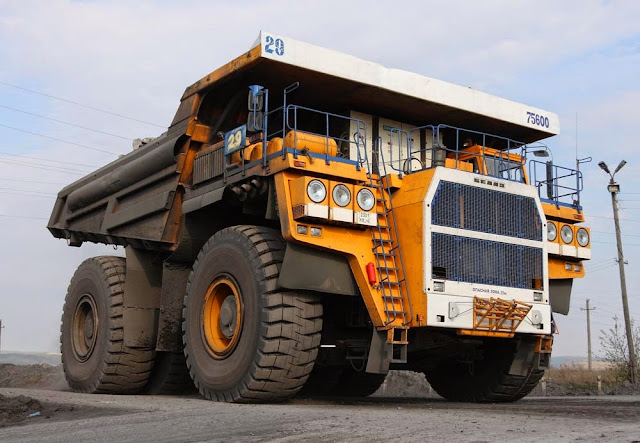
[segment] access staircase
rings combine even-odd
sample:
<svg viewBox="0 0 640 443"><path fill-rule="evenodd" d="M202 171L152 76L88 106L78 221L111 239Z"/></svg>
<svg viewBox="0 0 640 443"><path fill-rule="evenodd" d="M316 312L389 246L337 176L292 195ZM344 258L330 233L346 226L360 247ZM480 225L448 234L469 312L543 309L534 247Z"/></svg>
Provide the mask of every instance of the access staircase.
<svg viewBox="0 0 640 443"><path fill-rule="evenodd" d="M377 226L371 228L372 238L372 250L375 256L378 279L378 288L381 294L386 318L382 329L387 331L387 342L392 348L392 363L407 363L408 328L413 316L408 288L406 281L402 253L398 239L397 225L393 211L389 181L385 179L386 171L384 157L381 149L376 149L380 154L373 159L376 174L369 170L369 186L374 189L376 200ZM380 139L376 142L379 146Z"/></svg>

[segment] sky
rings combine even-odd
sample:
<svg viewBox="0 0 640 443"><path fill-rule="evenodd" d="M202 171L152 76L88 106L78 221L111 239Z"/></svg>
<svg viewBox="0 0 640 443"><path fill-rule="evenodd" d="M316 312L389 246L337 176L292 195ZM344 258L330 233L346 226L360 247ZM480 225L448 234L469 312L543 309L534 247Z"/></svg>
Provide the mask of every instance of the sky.
<svg viewBox="0 0 640 443"><path fill-rule="evenodd" d="M385 2L325 0L321 2L283 1L139 1L0 0L0 245L0 318L3 322L2 350L58 352L61 311L67 286L76 267L88 256L124 253L110 246L87 244L75 249L49 235L45 227L59 189L131 149L131 139L159 135L170 124L185 87L249 49L261 29L353 55L392 68L402 69L476 89L559 114L562 133L545 141L552 150L554 163L573 167L576 157L594 159L580 167L585 176L582 203L592 234L592 259L586 266L586 278L575 282L570 315L557 317L560 333L555 339L554 356L587 356L585 302L588 297L592 304L592 339L596 356L601 353L598 337L622 311L610 196L605 188L609 177L596 166L601 159L614 168L622 158L629 162L616 176L621 185L620 202L628 288L632 316L640 323L640 159L636 131L640 114L640 1L571 0L561 1L415 1Z"/></svg>

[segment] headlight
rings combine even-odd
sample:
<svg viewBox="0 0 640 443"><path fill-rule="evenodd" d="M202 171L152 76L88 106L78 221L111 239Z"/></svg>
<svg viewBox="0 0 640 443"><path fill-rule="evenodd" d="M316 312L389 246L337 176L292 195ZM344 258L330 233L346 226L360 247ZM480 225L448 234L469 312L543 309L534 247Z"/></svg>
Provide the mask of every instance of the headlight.
<svg viewBox="0 0 640 443"><path fill-rule="evenodd" d="M342 184L337 184L333 189L332 193L334 202L340 207L344 207L348 205L351 201L351 195L349 190L346 186Z"/></svg>
<svg viewBox="0 0 640 443"><path fill-rule="evenodd" d="M586 229L582 228L579 228L576 234L576 239L579 245L583 247L586 247L589 243L589 235Z"/></svg>
<svg viewBox="0 0 640 443"><path fill-rule="evenodd" d="M375 199L374 195L370 190L365 188L360 190L357 195L357 202L360 208L365 211L369 211L374 207L375 203Z"/></svg>
<svg viewBox="0 0 640 443"><path fill-rule="evenodd" d="M325 185L321 181L317 180L311 180L307 186L307 193L309 197L313 202L317 203L321 203L326 197L327 192Z"/></svg>
<svg viewBox="0 0 640 443"><path fill-rule="evenodd" d="M554 222L548 222L547 225L547 237L548 241L554 241L557 237L557 228Z"/></svg>
<svg viewBox="0 0 640 443"><path fill-rule="evenodd" d="M561 238L564 243L569 244L573 241L573 232L572 228L568 225L563 225L560 232Z"/></svg>

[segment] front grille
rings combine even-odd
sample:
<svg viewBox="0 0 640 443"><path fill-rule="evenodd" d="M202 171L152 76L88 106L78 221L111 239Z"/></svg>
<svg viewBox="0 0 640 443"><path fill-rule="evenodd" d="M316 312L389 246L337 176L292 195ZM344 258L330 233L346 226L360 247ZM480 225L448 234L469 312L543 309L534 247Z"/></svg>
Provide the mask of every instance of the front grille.
<svg viewBox="0 0 640 443"><path fill-rule="evenodd" d="M527 289L541 289L543 276L542 267L543 261L542 248L537 248L506 243L457 236L439 233L432 233L432 278L436 278L464 282Z"/></svg>
<svg viewBox="0 0 640 443"><path fill-rule="evenodd" d="M542 224L534 198L521 196L500 191L444 181L440 181L432 203L432 224L437 225L458 228L513 237L542 241Z"/></svg>

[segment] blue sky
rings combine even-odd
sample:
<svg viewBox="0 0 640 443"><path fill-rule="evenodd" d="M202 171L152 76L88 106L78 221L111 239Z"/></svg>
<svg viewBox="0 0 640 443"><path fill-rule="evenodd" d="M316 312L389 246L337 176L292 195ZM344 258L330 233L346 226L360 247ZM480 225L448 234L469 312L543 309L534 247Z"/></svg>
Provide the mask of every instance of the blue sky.
<svg viewBox="0 0 640 443"><path fill-rule="evenodd" d="M571 166L575 163L575 121L577 112L579 157L593 156L594 162L584 165L585 182L583 202L593 234L593 260L587 266L587 277L576 283L571 314L558 318L561 334L556 338L555 355L586 355L584 300L592 299L594 331L607 327L621 308L611 212L606 176L596 165L602 159L613 167L623 158L630 162L618 175L623 191L621 199L629 294L632 313L640 322L640 159L637 153L640 101L640 2L575 0L561 1L407 2L386 3L325 1L314 6L309 2L270 1L215 2L90 1L51 0L46 2L0 0L0 82L16 85L164 126L170 122L185 87L249 48L261 28L383 64L470 87L560 114L561 135L547 141L553 150L555 163ZM57 351L59 320L66 287L75 267L86 257L114 252L112 248L89 245L73 249L50 236L44 227L59 187L80 177L83 173L116 157L111 155L0 127L0 214L35 218L0 217L0 239L4 247L0 278L0 317L4 319L3 349ZM131 150L129 141L17 112L8 107L130 138L158 135L162 128L84 108L0 83L0 124L122 154ZM595 331L593 348L599 349Z"/></svg>

